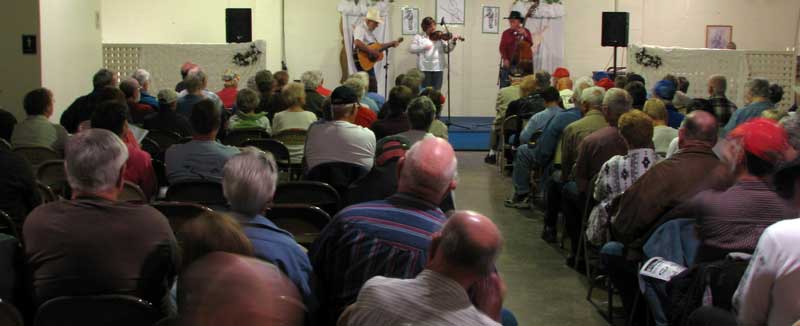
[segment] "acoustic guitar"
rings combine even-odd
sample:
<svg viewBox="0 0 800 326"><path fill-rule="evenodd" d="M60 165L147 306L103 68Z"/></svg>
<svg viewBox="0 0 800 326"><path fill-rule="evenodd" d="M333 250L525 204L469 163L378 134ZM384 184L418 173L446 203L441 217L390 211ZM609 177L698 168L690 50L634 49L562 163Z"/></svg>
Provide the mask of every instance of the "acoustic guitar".
<svg viewBox="0 0 800 326"><path fill-rule="evenodd" d="M361 67L365 71L369 71L374 67L376 63L382 61L385 56L383 52L390 48L394 46L390 43L385 44L375 43L371 43L367 46L371 49L376 51L379 53L376 57L367 52L359 49L357 55L357 59ZM405 40L401 36L396 42L401 43Z"/></svg>

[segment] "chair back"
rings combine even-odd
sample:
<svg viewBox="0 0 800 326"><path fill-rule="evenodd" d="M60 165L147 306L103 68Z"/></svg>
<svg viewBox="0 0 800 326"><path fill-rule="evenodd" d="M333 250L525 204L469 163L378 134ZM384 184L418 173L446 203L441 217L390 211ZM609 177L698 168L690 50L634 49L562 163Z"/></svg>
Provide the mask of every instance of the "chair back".
<svg viewBox="0 0 800 326"><path fill-rule="evenodd" d="M12 150L12 146L7 140L0 138L0 149L8 150Z"/></svg>
<svg viewBox="0 0 800 326"><path fill-rule="evenodd" d="M132 326L153 325L163 317L153 305L137 297L122 295L98 295L96 296L82 296L60 297L49 300L40 306L35 317L35 326L77 325L86 326Z"/></svg>
<svg viewBox="0 0 800 326"><path fill-rule="evenodd" d="M141 142L141 149L148 153L154 158L163 158L163 154L164 152L159 144L154 140L150 138L145 137Z"/></svg>
<svg viewBox="0 0 800 326"><path fill-rule="evenodd" d="M265 139L270 138L270 134L263 129L259 128L249 128L245 129L240 129L230 130L226 136L222 138L222 143L226 145L232 146L241 147L243 143L251 139Z"/></svg>
<svg viewBox="0 0 800 326"><path fill-rule="evenodd" d="M220 183L203 181L196 182L184 182L175 184L170 186L167 191L166 196L166 201L173 201L195 203L207 206L225 206L227 202L224 196L222 185Z"/></svg>
<svg viewBox="0 0 800 326"><path fill-rule="evenodd" d="M332 217L341 209L341 199L337 191L330 185L322 182L314 181L295 181L283 183L277 185L273 200L274 204L304 204L316 206L322 209Z"/></svg>
<svg viewBox="0 0 800 326"><path fill-rule="evenodd" d="M273 139L250 139L242 143L242 147L252 146L257 148L263 151L271 153L274 157L277 163L284 166L291 164L290 155L288 148L281 142Z"/></svg>
<svg viewBox="0 0 800 326"><path fill-rule="evenodd" d="M46 185L39 181L37 181L36 185L36 189L43 203L48 203L53 202L59 200L58 194L57 196L50 187Z"/></svg>
<svg viewBox="0 0 800 326"><path fill-rule="evenodd" d="M168 180L166 174L166 170L165 163L161 160L154 158L153 157L151 163L158 182L158 187L164 187L168 186Z"/></svg>
<svg viewBox="0 0 800 326"><path fill-rule="evenodd" d="M333 187L339 193L340 197L345 197L349 186L354 182L368 173L369 171L362 166L350 163L342 162L332 162L320 164L311 169L306 175L305 180L322 182L326 183Z"/></svg>
<svg viewBox="0 0 800 326"><path fill-rule="evenodd" d="M66 198L70 197L70 188L68 183L64 165L64 160L51 160L42 163L36 170L36 179L46 185L50 187L52 191L56 194Z"/></svg>
<svg viewBox="0 0 800 326"><path fill-rule="evenodd" d="M121 201L136 203L147 203L148 199L141 188L137 185L129 181L125 181L123 185L123 189L118 196L118 200Z"/></svg>
<svg viewBox="0 0 800 326"><path fill-rule="evenodd" d="M174 132L159 130L149 130L145 138L151 140L157 144L160 152L166 151L169 147L173 145L181 142L183 138L182 136ZM144 147L144 142L142 144Z"/></svg>
<svg viewBox="0 0 800 326"><path fill-rule="evenodd" d="M24 158L35 168L46 161L63 159L59 154L50 148L42 146L24 146L22 147L15 147L13 151L20 155Z"/></svg>
<svg viewBox="0 0 800 326"><path fill-rule="evenodd" d="M9 215L4 211L0 210L0 233L9 235L14 237L17 239L21 239L15 224Z"/></svg>
<svg viewBox="0 0 800 326"><path fill-rule="evenodd" d="M196 217L205 212L209 212L213 211L209 208L198 204L182 202L156 202L151 204L151 206L166 216L174 233L178 231L184 223Z"/></svg>
<svg viewBox="0 0 800 326"><path fill-rule="evenodd" d="M307 129L288 129L284 130L273 136L273 139L277 140L288 146L296 145L303 146L305 142L307 135Z"/></svg>
<svg viewBox="0 0 800 326"><path fill-rule="evenodd" d="M24 326L23 319L19 311L11 304L0 299L0 325L9 326Z"/></svg>
<svg viewBox="0 0 800 326"><path fill-rule="evenodd" d="M321 209L315 206L303 204L276 204L265 211L265 216L279 227L287 231L293 235L298 243L306 247L311 245L331 219L329 215Z"/></svg>

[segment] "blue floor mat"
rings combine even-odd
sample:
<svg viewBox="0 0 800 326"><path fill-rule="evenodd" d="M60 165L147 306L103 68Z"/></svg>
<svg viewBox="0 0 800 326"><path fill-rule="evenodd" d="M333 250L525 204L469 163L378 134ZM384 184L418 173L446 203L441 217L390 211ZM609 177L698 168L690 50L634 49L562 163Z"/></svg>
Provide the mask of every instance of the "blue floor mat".
<svg viewBox="0 0 800 326"><path fill-rule="evenodd" d="M449 127L449 141L456 151L488 151L489 147L489 140L492 123L495 117L462 117L452 116L452 123ZM447 124L448 120L443 116L441 120Z"/></svg>

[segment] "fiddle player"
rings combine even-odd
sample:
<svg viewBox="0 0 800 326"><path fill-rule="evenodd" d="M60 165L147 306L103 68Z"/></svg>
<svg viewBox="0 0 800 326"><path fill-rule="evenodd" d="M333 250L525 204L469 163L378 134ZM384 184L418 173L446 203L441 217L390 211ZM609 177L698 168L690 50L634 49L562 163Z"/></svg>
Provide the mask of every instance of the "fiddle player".
<svg viewBox="0 0 800 326"><path fill-rule="evenodd" d="M436 32L437 25L436 21L431 17L425 17L421 23L423 34L416 35L409 48L409 52L417 55L418 69L424 73L425 78L422 85L423 88L432 87L437 90L441 90L443 79L443 71L447 65L446 54L453 51L456 46L457 37L450 35L449 40L442 36L443 32Z"/></svg>
<svg viewBox="0 0 800 326"><path fill-rule="evenodd" d="M353 55L358 51L366 52L372 57L377 57L380 55L380 51L369 48L369 45L375 43L379 43L373 33L383 21L377 8L369 8L364 21L356 26L353 32L354 46L356 50ZM368 73L370 80L370 87L369 92L377 92L377 82L374 67L368 70L363 69L356 58L355 64L358 71L364 71ZM381 47L395 47L400 43L397 41L390 42L381 44Z"/></svg>
<svg viewBox="0 0 800 326"><path fill-rule="evenodd" d="M512 61L514 56L519 49L520 43L527 43L528 45L533 44L531 32L523 26L524 18L519 11L511 11L509 17L504 18L509 20L510 27L503 32L499 48L502 60L502 65L500 71L500 88L510 86L510 72L516 63ZM533 70L530 66L527 70ZM526 69L526 67L520 67L518 68Z"/></svg>

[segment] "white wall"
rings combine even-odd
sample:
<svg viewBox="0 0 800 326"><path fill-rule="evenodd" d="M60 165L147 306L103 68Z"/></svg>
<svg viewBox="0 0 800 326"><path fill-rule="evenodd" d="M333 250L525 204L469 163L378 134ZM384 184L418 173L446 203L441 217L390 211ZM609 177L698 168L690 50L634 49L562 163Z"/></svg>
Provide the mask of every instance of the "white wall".
<svg viewBox="0 0 800 326"><path fill-rule="evenodd" d="M666 46L703 47L705 40L705 25L725 24L734 26L733 38L741 49L782 50L793 47L800 0L676 0L670 1L618 0L619 10L631 12L631 42ZM280 66L280 0L236 0L199 2L187 0L141 0L137 2L118 0L103 0L103 42L116 43L224 43L224 7L253 7L253 38L266 40L268 68L276 71ZM454 115L492 115L496 90L499 34L481 34L480 17L482 5L500 6L503 13L507 13L513 0L466 0L467 26L452 27L453 32L464 35L467 39L452 56L452 104ZM334 87L341 78L339 59L341 48L340 21L336 9L339 0L286 0L287 60L292 78L297 78L304 70L319 69L324 73L327 87ZM567 13L565 20L565 65L576 75L588 75L591 71L605 69L610 63L612 49L600 47L601 12L614 10L614 1L564 0ZM396 0L393 4L392 31L395 38L400 36L399 9L404 6L419 7L421 17L435 14L435 0ZM390 83L394 75L415 66L415 58L406 52L404 43L399 50L393 50ZM624 50L618 55L624 65Z"/></svg>
<svg viewBox="0 0 800 326"><path fill-rule="evenodd" d="M0 101L0 107L14 114L18 120L24 118L25 114L22 105L22 100L25 93L41 85L40 55L22 55L22 34L39 34L39 10L38 1L24 0L11 0L4 3L4 10L0 10L0 59Z"/></svg>
<svg viewBox="0 0 800 326"><path fill-rule="evenodd" d="M89 93L92 89L92 76L102 65L102 45L100 27L96 15L100 10L100 0L65 1L61 0L40 0L42 59L42 85L54 91L55 111L51 121L57 122L65 109L78 97Z"/></svg>

